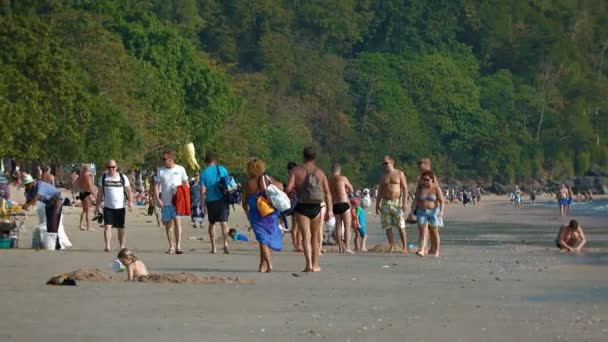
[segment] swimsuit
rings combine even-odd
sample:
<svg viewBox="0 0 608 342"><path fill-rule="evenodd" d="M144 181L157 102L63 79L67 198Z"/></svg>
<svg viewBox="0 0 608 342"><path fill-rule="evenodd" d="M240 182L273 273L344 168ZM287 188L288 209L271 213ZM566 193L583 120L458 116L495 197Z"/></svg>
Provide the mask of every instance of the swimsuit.
<svg viewBox="0 0 608 342"><path fill-rule="evenodd" d="M343 214L350 209L350 207L349 203L336 203L334 204L333 205L333 213L338 215L342 215Z"/></svg>
<svg viewBox="0 0 608 342"><path fill-rule="evenodd" d="M433 202L437 201L437 197L436 194L420 194L419 196L419 200L422 201L433 201Z"/></svg>
<svg viewBox="0 0 608 342"><path fill-rule="evenodd" d="M560 206L567 206L568 204L568 199L564 198L561 198L559 202Z"/></svg>
<svg viewBox="0 0 608 342"><path fill-rule="evenodd" d="M79 195L80 200L82 201L86 199L90 194L91 196L91 193L89 192L80 192Z"/></svg>
<svg viewBox="0 0 608 342"><path fill-rule="evenodd" d="M405 229L405 221L403 217L403 212L401 206L400 199L388 200L382 199L381 215L381 219L383 230L391 229L394 227L401 229Z"/></svg>
<svg viewBox="0 0 608 342"><path fill-rule="evenodd" d="M311 219L315 218L320 214L321 210L321 205L319 204L315 204L299 203L295 206L294 211L296 212Z"/></svg>

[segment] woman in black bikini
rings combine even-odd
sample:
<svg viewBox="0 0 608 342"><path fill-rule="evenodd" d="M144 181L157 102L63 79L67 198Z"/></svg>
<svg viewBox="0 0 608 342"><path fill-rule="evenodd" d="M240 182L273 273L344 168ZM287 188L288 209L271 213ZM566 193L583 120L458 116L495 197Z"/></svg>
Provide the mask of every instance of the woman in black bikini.
<svg viewBox="0 0 608 342"><path fill-rule="evenodd" d="M89 211L92 204L92 197L94 189L93 181L91 172L89 167L85 165L81 169L80 175L77 180L77 187L79 190L79 198L81 202L82 208L82 212L80 216L80 230L85 230L83 226L83 217L86 221L86 230L90 231L95 231L95 229L91 229L90 226Z"/></svg>

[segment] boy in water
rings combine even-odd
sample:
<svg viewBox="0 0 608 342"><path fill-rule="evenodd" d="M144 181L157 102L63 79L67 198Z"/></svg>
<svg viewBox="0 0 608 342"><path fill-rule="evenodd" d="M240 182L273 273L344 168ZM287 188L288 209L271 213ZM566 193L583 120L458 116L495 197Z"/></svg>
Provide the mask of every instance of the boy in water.
<svg viewBox="0 0 608 342"><path fill-rule="evenodd" d="M568 225L561 225L556 241L557 246L561 252L572 252L578 254L581 252L582 248L586 243L586 238L582 228L576 220L571 220Z"/></svg>

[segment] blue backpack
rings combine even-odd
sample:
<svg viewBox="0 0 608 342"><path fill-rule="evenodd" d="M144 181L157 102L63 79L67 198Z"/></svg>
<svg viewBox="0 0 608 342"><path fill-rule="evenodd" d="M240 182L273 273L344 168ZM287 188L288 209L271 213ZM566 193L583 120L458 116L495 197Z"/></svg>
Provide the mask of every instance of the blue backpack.
<svg viewBox="0 0 608 342"><path fill-rule="evenodd" d="M242 200L241 193L241 186L231 175L221 176L219 165L218 167L216 164L217 176L218 180L217 184L219 192L227 199L228 203L232 205L236 204L240 204Z"/></svg>

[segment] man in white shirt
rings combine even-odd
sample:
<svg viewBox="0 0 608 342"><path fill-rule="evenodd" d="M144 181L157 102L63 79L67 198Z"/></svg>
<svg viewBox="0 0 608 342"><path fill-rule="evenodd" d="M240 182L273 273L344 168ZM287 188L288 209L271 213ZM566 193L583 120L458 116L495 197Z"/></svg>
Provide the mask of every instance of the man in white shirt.
<svg viewBox="0 0 608 342"><path fill-rule="evenodd" d="M172 202L173 197L176 193L177 187L183 184L189 186L187 173L182 166L175 164L174 159L174 153L169 150L165 150L162 154L164 165L160 167L157 174L156 189L156 199L159 207L161 207L161 218L165 226L169 247L167 254L183 254L181 247L181 242L182 228L180 219L177 215L176 208ZM172 239L171 228L173 224L174 228L175 241Z"/></svg>
<svg viewBox="0 0 608 342"><path fill-rule="evenodd" d="M125 240L126 236L125 229L125 201L127 202L129 211L132 212L132 199L129 180L126 176L117 171L117 165L115 160L110 160L107 165L108 171L103 174L99 179L95 214L99 214L102 201L104 202L103 214L104 222L104 234L105 246L104 251L109 253L112 236L112 227L118 229L118 238L121 249L125 248Z"/></svg>

